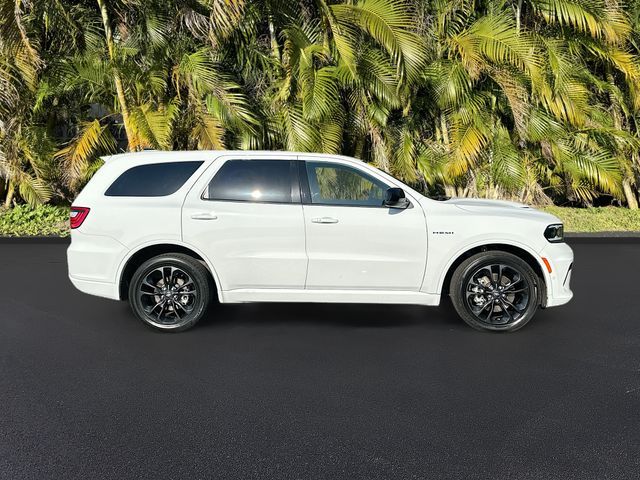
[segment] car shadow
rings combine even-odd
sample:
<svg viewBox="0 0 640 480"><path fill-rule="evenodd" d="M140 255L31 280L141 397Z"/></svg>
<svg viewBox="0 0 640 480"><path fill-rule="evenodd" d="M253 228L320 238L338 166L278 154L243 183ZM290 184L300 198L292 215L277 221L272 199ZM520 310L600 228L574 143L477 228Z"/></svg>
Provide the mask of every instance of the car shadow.
<svg viewBox="0 0 640 480"><path fill-rule="evenodd" d="M215 304L210 307L206 315L199 324L199 328L208 328L226 325L243 325L247 326L292 324L309 325L329 325L348 328L395 328L423 324L443 326L448 328L464 325L446 300L440 307L429 307L416 305L358 304L332 303L267 303L225 304Z"/></svg>

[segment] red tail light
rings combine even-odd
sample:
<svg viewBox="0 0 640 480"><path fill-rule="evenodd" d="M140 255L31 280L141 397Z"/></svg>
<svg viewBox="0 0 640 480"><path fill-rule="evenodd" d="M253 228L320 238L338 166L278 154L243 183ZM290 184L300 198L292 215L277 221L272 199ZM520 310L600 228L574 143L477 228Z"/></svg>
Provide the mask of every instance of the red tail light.
<svg viewBox="0 0 640 480"><path fill-rule="evenodd" d="M80 227L88 215L90 210L89 208L85 207L80 207L72 206L70 210L70 228L73 229Z"/></svg>

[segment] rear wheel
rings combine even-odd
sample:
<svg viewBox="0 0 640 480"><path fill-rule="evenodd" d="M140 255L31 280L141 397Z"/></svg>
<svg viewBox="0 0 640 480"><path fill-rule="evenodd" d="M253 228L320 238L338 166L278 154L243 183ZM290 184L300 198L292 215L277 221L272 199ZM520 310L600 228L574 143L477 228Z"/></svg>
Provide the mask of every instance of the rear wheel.
<svg viewBox="0 0 640 480"><path fill-rule="evenodd" d="M135 272L129 285L129 301L134 314L146 324L154 328L165 331L183 331L195 325L204 315L211 298L211 283L208 272L202 264L193 258L187 255L176 253L156 256L143 263Z"/></svg>
<svg viewBox="0 0 640 480"><path fill-rule="evenodd" d="M515 331L527 324L536 312L538 305L538 277L531 267L520 258L507 252L491 251L479 253L463 261L456 269L451 279L450 292L453 305L459 316L469 325L479 330L500 331Z"/></svg>

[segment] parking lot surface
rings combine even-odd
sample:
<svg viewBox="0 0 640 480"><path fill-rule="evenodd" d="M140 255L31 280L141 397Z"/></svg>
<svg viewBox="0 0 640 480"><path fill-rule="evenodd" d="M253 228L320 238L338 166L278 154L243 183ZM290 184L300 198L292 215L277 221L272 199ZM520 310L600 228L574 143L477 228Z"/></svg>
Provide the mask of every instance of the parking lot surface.
<svg viewBox="0 0 640 480"><path fill-rule="evenodd" d="M0 479L90 478L261 479L636 479L640 477L640 243L630 240L575 239L574 300L566 306L540 311L529 325L514 334L490 334L474 331L458 320L450 308L363 305L255 304L217 306L194 330L179 334L156 333L134 319L126 304L87 296L75 290L66 278L65 243L0 242Z"/></svg>

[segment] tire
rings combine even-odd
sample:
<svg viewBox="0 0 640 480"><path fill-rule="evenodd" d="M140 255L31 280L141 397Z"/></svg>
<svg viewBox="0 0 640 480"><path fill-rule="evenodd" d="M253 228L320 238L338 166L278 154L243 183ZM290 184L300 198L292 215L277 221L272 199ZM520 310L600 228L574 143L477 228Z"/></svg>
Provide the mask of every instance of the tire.
<svg viewBox="0 0 640 480"><path fill-rule="evenodd" d="M155 329L167 332L177 332L186 330L194 326L204 315L211 300L213 286L209 272L199 261L187 255L178 253L171 253L157 256L145 261L135 272L131 280L129 288L129 302L134 314L147 325Z"/></svg>
<svg viewBox="0 0 640 480"><path fill-rule="evenodd" d="M470 326L480 331L509 332L515 331L523 327L531 320L539 305L538 285L539 279L529 264L520 258L510 253L498 251L489 251L476 254L465 260L456 268L452 277L449 290L453 306L460 317Z"/></svg>

